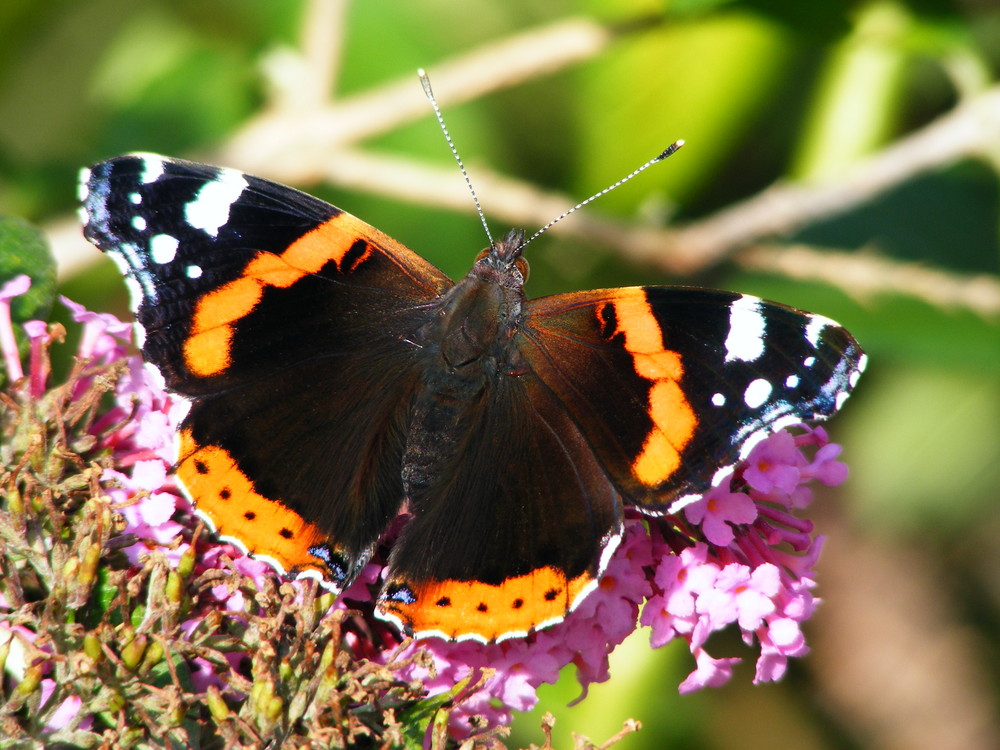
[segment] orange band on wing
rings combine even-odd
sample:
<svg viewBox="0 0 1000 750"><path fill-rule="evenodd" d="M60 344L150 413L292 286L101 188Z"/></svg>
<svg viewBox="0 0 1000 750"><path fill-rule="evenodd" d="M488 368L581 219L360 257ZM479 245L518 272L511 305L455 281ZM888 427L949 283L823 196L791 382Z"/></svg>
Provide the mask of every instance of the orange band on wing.
<svg viewBox="0 0 1000 750"><path fill-rule="evenodd" d="M468 581L446 580L413 584L403 581L389 581L385 588L390 596L383 595L378 604L377 611L417 635L436 635L456 639L471 638L487 642L525 634L535 628L560 621L593 586L594 579L588 572L569 580L563 572L551 567L544 567L522 576L511 578L497 585ZM403 592L403 596L392 596L394 592Z"/></svg>
<svg viewBox="0 0 1000 750"><path fill-rule="evenodd" d="M312 569L325 579L331 578L321 559L308 552L310 548L324 544L329 540L318 528L278 502L264 497L256 492L253 484L226 450L218 446L197 444L189 430L181 430L180 435L180 458L176 475L202 514L206 516L220 536L240 540L248 553L264 558L281 567L284 573L299 573Z"/></svg>
<svg viewBox="0 0 1000 750"><path fill-rule="evenodd" d="M652 382L647 409L653 426L646 438L642 451L632 464L633 475L645 486L655 486L667 480L680 467L681 453L693 436L698 420L679 383L684 371L682 359L678 353L664 348L661 328L643 290L639 288L618 289L613 302L618 333L623 334L626 349L632 357L635 371L639 376Z"/></svg>
<svg viewBox="0 0 1000 750"><path fill-rule="evenodd" d="M359 221L348 214L338 214L302 236L279 255L260 252L248 263L241 276L204 296L195 307L190 333L184 345L184 359L187 367L195 376L206 377L219 374L232 364L230 350L234 324L247 315L258 305L266 287L287 288L305 276L319 271L332 260L341 272L350 272L370 257L372 251L366 242L364 252L352 261L350 269L340 266L356 241L363 240L350 226Z"/></svg>

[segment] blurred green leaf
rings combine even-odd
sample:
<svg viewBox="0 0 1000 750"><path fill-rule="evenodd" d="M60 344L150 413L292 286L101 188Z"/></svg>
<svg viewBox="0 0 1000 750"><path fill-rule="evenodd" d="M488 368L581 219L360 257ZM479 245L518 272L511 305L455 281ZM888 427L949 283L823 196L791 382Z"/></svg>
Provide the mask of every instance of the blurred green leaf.
<svg viewBox="0 0 1000 750"><path fill-rule="evenodd" d="M687 142L686 148L663 164L601 199L600 211L626 210L659 194L677 202L708 185L715 172L769 98L788 58L783 29L752 15L730 12L676 24L664 25L622 41L582 73L578 111L580 173L575 182L581 196L612 183L680 138Z"/></svg>
<svg viewBox="0 0 1000 750"><path fill-rule="evenodd" d="M917 177L846 213L819 220L792 236L791 241L825 247L870 249L893 258L931 263L938 267L968 273L995 273L1000 249L997 229L1000 225L1000 183L995 172L983 163L969 161L960 163L938 172Z"/></svg>
<svg viewBox="0 0 1000 750"><path fill-rule="evenodd" d="M899 3L887 1L867 3L859 10L853 31L835 46L828 57L815 94L813 105L802 132L799 150L790 173L801 179L829 178L838 175L855 161L872 151L886 140L898 112L897 97L904 72L904 55L900 40L908 30L909 18Z"/></svg>
<svg viewBox="0 0 1000 750"><path fill-rule="evenodd" d="M703 746L705 701L702 695L680 696L676 687L694 667L693 659L681 640L654 651L649 644L649 630L643 627L631 635L610 656L611 681L590 685L585 700L578 700L583 692L575 677L575 667L565 668L557 685L542 685L539 691L539 704L535 709L515 718L511 747L527 747L529 742L537 742L539 721L547 710L559 717L553 733L553 747L573 747L573 735L582 734L598 744L618 732L626 718L635 718L643 724L642 730L623 739L616 750L646 747L695 749Z"/></svg>
<svg viewBox="0 0 1000 750"><path fill-rule="evenodd" d="M994 377L984 379L977 370L952 369L943 358L936 367L873 363L871 379L859 393L863 408L855 414L850 439L855 507L864 522L895 533L915 534L931 528L943 537L963 535L962 528L995 511L996 489L1000 484L1000 464L997 460L997 447L1000 443L1000 382ZM1000 335L991 337L996 352L1000 350ZM990 372L995 375L1000 368L995 364Z"/></svg>
<svg viewBox="0 0 1000 750"><path fill-rule="evenodd" d="M56 267L45 236L39 228L22 219L15 217L0 217L0 285L24 273L31 278L31 286L28 292L14 300L12 306L12 318L15 324L15 334L20 338L20 323L35 319L46 319L55 296L56 282Z"/></svg>
<svg viewBox="0 0 1000 750"><path fill-rule="evenodd" d="M406 709L400 711L398 718L403 729L405 743L408 750L421 750L424 746L424 741L431 724L437 725L441 722L447 722L447 712L442 710L461 690L465 686L461 684L451 690L435 696L431 696L419 701Z"/></svg>

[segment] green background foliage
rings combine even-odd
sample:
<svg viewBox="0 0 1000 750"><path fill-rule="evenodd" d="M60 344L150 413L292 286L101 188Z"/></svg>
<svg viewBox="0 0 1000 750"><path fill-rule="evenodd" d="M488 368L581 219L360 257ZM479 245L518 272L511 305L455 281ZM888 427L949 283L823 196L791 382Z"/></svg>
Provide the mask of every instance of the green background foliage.
<svg viewBox="0 0 1000 750"><path fill-rule="evenodd" d="M845 487L819 493L811 515L829 540L820 565L822 606L808 630L813 650L779 685L751 687L752 661L724 688L679 698L675 686L694 665L682 647L650 651L641 632L614 655L612 679L576 706L572 679L542 691L541 708L557 714L556 737L567 747L569 730L603 739L631 715L646 726L621 748L755 748L996 747L1000 710L1000 450L1000 336L997 295L999 128L991 145L905 179L854 208L825 213L768 242L781 248L794 245L872 262L857 277L832 279L811 269L747 264L738 249L693 274L667 273L654 257L640 264L597 240L551 234L530 247L530 295L623 284L676 283L719 287L757 294L828 315L849 327L871 354L871 364L858 392L830 428L853 472ZM580 199L614 181L679 137L686 149L587 210L632 227L697 222L776 183L837 184L855 164L995 88L1000 67L1000 8L991 0L904 0L848 3L792 0L546 0L363 0L347 5L342 24L318 31L321 46L341 45L333 97L342 103L407 77L418 94L417 67L429 69L522 32L571 18L586 18L612 31L614 39L586 59L445 107L445 116L474 180L486 170ZM0 7L0 215L24 217L49 229L60 261L62 292L94 308L125 312L124 290L113 268L66 226L74 207L78 167L132 149L219 162L238 133L273 101L275 70L302 57L304 26L325 0L149 1L6 0ZM463 275L485 241L476 217L314 177L297 183L392 234L453 276ZM428 109L426 115L354 146L439 168L451 168L450 157ZM514 742L539 741L536 715L518 720ZM713 654L750 655L737 641L712 643ZM902 271L937 271L929 289ZM318 159L306 143L289 159ZM480 193L489 218L490 190Z"/></svg>

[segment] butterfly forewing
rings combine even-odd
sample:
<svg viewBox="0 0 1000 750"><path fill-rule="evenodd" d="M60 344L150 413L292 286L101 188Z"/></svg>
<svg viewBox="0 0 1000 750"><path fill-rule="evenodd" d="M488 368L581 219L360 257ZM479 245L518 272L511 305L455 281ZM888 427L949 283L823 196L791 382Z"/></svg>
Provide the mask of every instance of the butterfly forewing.
<svg viewBox="0 0 1000 750"><path fill-rule="evenodd" d="M519 344L529 366L560 399L629 503L654 513L674 509L708 489L761 437L786 425L828 418L840 408L864 366L864 355L846 330L824 318L744 295L693 288L636 287L552 296L529 302Z"/></svg>
<svg viewBox="0 0 1000 750"><path fill-rule="evenodd" d="M350 214L290 188L237 172L150 155L132 155L100 163L84 174L85 235L118 262L130 283L144 357L164 376L167 387L191 401L182 427L177 475L202 514L220 534L285 570L317 575L338 589L354 576L403 500L399 473L407 403L420 371L414 348L403 341L450 281L426 261Z"/></svg>
<svg viewBox="0 0 1000 750"><path fill-rule="evenodd" d="M452 283L437 269L398 243L353 216L307 194L239 172L144 153L107 160L87 171L84 183L85 235L119 264L129 282L144 355L163 374L170 388L189 397L223 391L321 354L361 353L375 340L389 338L412 326L413 310L433 299Z"/></svg>

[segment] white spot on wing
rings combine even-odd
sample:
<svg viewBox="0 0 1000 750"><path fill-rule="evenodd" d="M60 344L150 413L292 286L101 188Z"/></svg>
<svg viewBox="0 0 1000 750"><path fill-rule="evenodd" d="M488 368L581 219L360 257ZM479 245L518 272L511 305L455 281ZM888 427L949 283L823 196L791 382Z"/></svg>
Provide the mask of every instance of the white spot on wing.
<svg viewBox="0 0 1000 750"><path fill-rule="evenodd" d="M251 553L243 543L235 537L221 535L220 538L226 541L237 543L244 553L271 566L282 575L287 575L287 571L283 565L275 558L268 555Z"/></svg>
<svg viewBox="0 0 1000 750"><path fill-rule="evenodd" d="M106 254L115 264L123 275L127 277L131 277L132 271L124 254L115 251L111 251Z"/></svg>
<svg viewBox="0 0 1000 750"><path fill-rule="evenodd" d="M605 572L614 554L621 543L622 537L620 532L615 532L607 536L607 540L604 548L600 556L598 570L601 576ZM571 608L575 608L576 605L583 600L584 596L578 595Z"/></svg>
<svg viewBox="0 0 1000 750"><path fill-rule="evenodd" d="M796 388L799 383L799 376L792 374L787 377L785 381L785 386L790 389Z"/></svg>
<svg viewBox="0 0 1000 750"><path fill-rule="evenodd" d="M187 416L192 406L192 402L176 395L172 395L173 400L169 412L170 420L175 424L180 424ZM180 439L174 439L174 454L172 463L177 463L180 458L179 454L180 450ZM194 500L188 494L188 498L193 504Z"/></svg>
<svg viewBox="0 0 1000 750"><path fill-rule="evenodd" d="M752 409L757 409L765 403L770 395L772 390L772 386L770 382L762 378L758 378L751 382L746 389L744 393L744 401L747 406Z"/></svg>
<svg viewBox="0 0 1000 750"><path fill-rule="evenodd" d="M155 302L157 297L154 281L146 269L145 261L133 243L120 242L114 249L106 253L116 264L125 278L126 285L130 292L132 310L136 311L143 300L147 299L151 302Z"/></svg>
<svg viewBox="0 0 1000 750"><path fill-rule="evenodd" d="M89 195L89 186L88 184L91 177L91 170L88 168L80 168L77 187L77 195L79 202L85 202Z"/></svg>
<svg viewBox="0 0 1000 750"><path fill-rule="evenodd" d="M711 402L717 407L723 406L726 402L726 398L724 394L720 393L715 393L712 397Z"/></svg>
<svg viewBox="0 0 1000 750"><path fill-rule="evenodd" d="M756 360L764 353L765 321L760 307L761 303L759 299L748 295L743 295L730 304L729 332L725 342L726 353L725 362L737 360L750 362Z"/></svg>
<svg viewBox="0 0 1000 750"><path fill-rule="evenodd" d="M163 158L153 154L139 154L143 161L143 170L140 176L140 182L143 184L149 184L156 181L165 171L165 163Z"/></svg>
<svg viewBox="0 0 1000 750"><path fill-rule="evenodd" d="M203 270L200 266L193 264L188 266L185 270L187 276L191 279L196 279L201 277Z"/></svg>
<svg viewBox="0 0 1000 750"><path fill-rule="evenodd" d="M131 223L134 229L140 232L145 231L147 227L147 223L144 217L136 215L131 218Z"/></svg>
<svg viewBox="0 0 1000 750"><path fill-rule="evenodd" d="M513 638L526 638L529 632L525 630L523 631L512 631L508 633L504 633L497 636L496 641L498 643ZM549 622L545 624L540 624L536 627L540 629L548 626ZM549 624L555 624L564 618L558 618L556 621ZM474 640L480 640L478 637Z"/></svg>
<svg viewBox="0 0 1000 750"><path fill-rule="evenodd" d="M216 179L206 183L199 191L193 200L186 204L185 217L192 227L203 230L212 237L217 236L219 229L228 221L231 207L248 185L244 175L236 170L221 169Z"/></svg>
<svg viewBox="0 0 1000 750"><path fill-rule="evenodd" d="M837 327L836 323L827 317L820 315L813 314L809 316L809 322L805 329L805 335L807 339L814 348L818 348L820 338L824 329L828 327Z"/></svg>
<svg viewBox="0 0 1000 750"><path fill-rule="evenodd" d="M140 193L136 192L131 192L128 197L130 202L135 205L139 205L142 201L142 197Z"/></svg>
<svg viewBox="0 0 1000 750"><path fill-rule="evenodd" d="M685 507L696 501L702 497L701 495L684 495L675 500L668 508L667 512L668 514L675 515Z"/></svg>
<svg viewBox="0 0 1000 750"><path fill-rule="evenodd" d="M158 264L163 264L170 263L175 257L179 242L175 237L162 233L153 236L150 240L149 246L151 259Z"/></svg>

